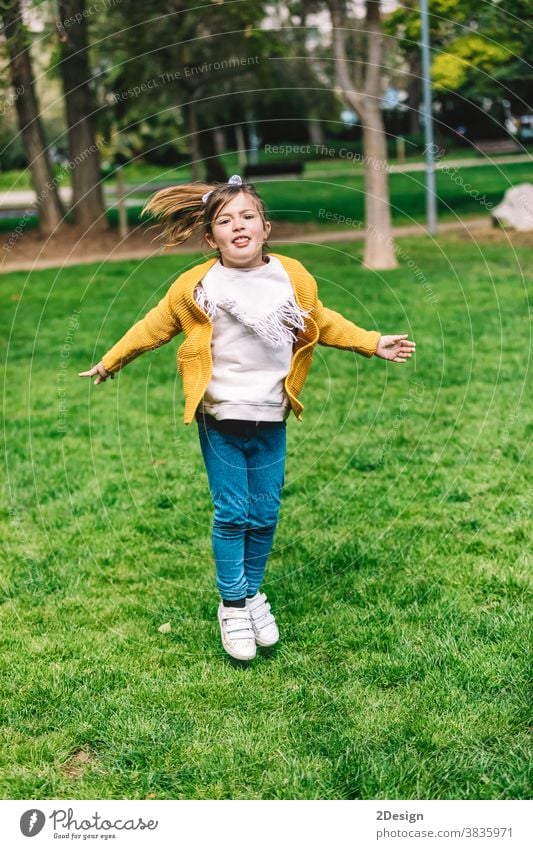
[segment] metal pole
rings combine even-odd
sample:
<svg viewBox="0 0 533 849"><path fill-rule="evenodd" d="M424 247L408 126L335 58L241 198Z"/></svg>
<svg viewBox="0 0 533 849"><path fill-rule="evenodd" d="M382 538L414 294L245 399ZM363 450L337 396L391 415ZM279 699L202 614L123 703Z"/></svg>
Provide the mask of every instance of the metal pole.
<svg viewBox="0 0 533 849"><path fill-rule="evenodd" d="M435 234L437 230L436 188L435 181L435 166L434 159L435 149L433 137L433 127L430 62L429 39L428 0L421 0L421 42L422 60L423 94L422 114L424 118L426 177L426 211L427 229L430 234Z"/></svg>

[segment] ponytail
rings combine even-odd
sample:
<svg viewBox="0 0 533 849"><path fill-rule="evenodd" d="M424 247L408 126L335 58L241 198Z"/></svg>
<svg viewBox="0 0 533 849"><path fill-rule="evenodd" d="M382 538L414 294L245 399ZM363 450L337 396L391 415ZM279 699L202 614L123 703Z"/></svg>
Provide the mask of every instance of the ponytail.
<svg viewBox="0 0 533 849"><path fill-rule="evenodd" d="M150 214L164 226L160 237L165 238L165 247L177 246L191 237L201 232L205 235L212 235L211 223L221 207L231 200L239 192L244 191L255 199L262 218L266 222L266 212L264 204L253 185L249 183L236 184L220 183L213 185L198 182L164 188L155 193L144 206L142 215Z"/></svg>
<svg viewBox="0 0 533 849"><path fill-rule="evenodd" d="M202 199L203 195L214 187L201 183L193 183L183 185L173 186L160 190L153 195L145 205L141 214L145 215L149 213L163 225L161 237L165 239L165 247L169 247L183 243L205 225L205 205Z"/></svg>

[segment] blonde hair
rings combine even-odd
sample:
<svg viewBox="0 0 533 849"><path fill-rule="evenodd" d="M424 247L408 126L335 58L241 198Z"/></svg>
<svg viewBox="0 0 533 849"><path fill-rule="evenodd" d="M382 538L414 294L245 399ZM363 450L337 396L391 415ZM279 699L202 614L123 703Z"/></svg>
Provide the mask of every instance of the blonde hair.
<svg viewBox="0 0 533 849"><path fill-rule="evenodd" d="M264 223L267 219L265 205L252 183L243 183L239 185L224 183L210 185L198 182L164 188L155 193L144 206L141 215L150 214L163 224L161 237L165 239L165 247L180 245L193 235L199 234L212 236L212 223L221 208L241 192L249 194L255 201ZM201 199L206 192L210 192L206 202ZM266 242L262 249L266 250Z"/></svg>

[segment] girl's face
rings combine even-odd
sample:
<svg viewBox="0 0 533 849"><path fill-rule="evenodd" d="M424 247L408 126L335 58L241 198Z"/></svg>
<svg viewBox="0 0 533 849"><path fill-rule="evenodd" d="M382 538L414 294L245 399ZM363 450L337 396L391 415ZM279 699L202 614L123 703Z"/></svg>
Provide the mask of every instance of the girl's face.
<svg viewBox="0 0 533 849"><path fill-rule="evenodd" d="M206 239L211 248L217 248L220 252L223 265L229 267L251 268L262 265L262 252L263 244L268 238L271 228L271 223L264 221L253 197L245 192L240 192L220 208L213 219L211 227L211 235L206 235Z"/></svg>

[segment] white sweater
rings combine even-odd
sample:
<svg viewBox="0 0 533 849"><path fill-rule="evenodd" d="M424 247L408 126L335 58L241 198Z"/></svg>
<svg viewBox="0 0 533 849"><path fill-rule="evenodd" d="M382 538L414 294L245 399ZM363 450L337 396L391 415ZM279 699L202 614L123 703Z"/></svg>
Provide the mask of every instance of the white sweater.
<svg viewBox="0 0 533 849"><path fill-rule="evenodd" d="M291 364L293 344L297 328L303 328L305 313L296 302L291 282L281 262L273 256L268 256L268 263L253 269L226 268L218 261L209 270L195 289L194 297L197 303L209 316L213 324L211 347L213 362L212 377L198 409L219 419L232 419L256 421L282 421L287 417L291 408L283 385Z"/></svg>

